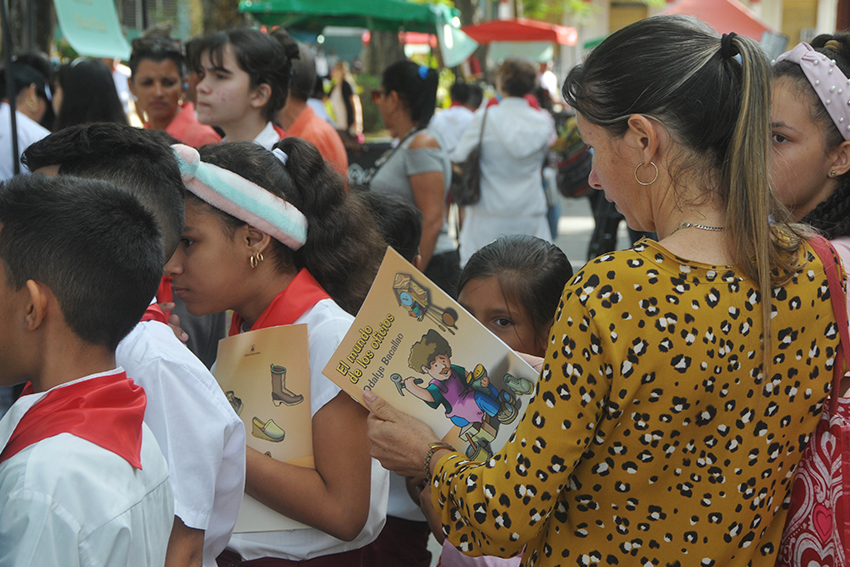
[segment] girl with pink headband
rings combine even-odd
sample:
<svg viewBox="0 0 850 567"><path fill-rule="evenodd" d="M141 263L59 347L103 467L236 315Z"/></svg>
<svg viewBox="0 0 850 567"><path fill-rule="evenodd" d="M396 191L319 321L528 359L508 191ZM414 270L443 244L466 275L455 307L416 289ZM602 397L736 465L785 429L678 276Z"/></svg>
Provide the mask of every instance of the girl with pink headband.
<svg viewBox="0 0 850 567"><path fill-rule="evenodd" d="M186 223L181 243L165 269L172 276L175 296L182 298L191 314L198 315L234 310L230 334L285 324L308 324L312 421L315 470L282 463L248 447L246 457L246 493L274 510L311 527L292 531L234 534L218 564L278 566L299 565L308 560L311 567L320 565L361 566L361 548L372 541L385 521L388 475L370 456L365 410L320 373L348 329L373 280L386 245L369 222L370 214L357 195L346 193L343 179L329 168L314 146L298 138L285 138L270 152L249 142L203 146L199 152L181 144L174 147L186 187Z"/></svg>
<svg viewBox="0 0 850 567"><path fill-rule="evenodd" d="M773 67L774 73L771 110L771 140L772 146L771 185L777 197L790 211L793 218L818 229L830 240L844 259L846 266L850 264L850 157L850 33L820 35L809 44L801 43L792 50L778 57Z"/></svg>

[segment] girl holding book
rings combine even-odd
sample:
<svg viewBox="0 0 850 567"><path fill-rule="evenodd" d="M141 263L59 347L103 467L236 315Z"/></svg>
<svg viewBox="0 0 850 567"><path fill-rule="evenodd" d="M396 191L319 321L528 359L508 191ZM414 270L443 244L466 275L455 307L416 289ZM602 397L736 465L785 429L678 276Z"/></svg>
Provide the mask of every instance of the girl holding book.
<svg viewBox="0 0 850 567"><path fill-rule="evenodd" d="M545 356L548 338L563 288L573 275L573 269L565 254L555 245L537 237L526 235L502 236L474 253L465 266L460 276L458 301L465 309L516 352L541 357ZM511 567L519 565L519 557L507 559L492 556L466 557L444 538L438 517L434 513L429 498L421 499L423 510L429 520L434 536L444 544L439 565L457 567ZM531 389L531 382L522 380L515 386Z"/></svg>
<svg viewBox="0 0 850 567"><path fill-rule="evenodd" d="M292 531L234 534L218 564L249 565L258 559L263 565L362 565L361 548L377 536L386 509L387 473L369 455L365 410L320 373L349 327L372 282L383 252L383 241L369 222L370 215L356 196L346 193L343 180L329 168L312 144L290 137L277 144L273 153L250 143L205 146L199 153L185 146L175 146L187 188L186 225L180 246L165 268L173 280L175 296L182 298L191 314L200 315L232 309L234 313L230 334L287 324L308 324L311 389L312 429L315 469L304 468L277 461L248 447L246 458L246 493L270 508L311 528Z"/></svg>

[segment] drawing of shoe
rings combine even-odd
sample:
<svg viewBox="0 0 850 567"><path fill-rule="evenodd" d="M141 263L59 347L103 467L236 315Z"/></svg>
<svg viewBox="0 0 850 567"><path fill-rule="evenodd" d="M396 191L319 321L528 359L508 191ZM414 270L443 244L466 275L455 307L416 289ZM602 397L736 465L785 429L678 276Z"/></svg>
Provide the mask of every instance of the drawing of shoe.
<svg viewBox="0 0 850 567"><path fill-rule="evenodd" d="M509 373L506 373L504 377L504 383L518 395L527 395L533 393L534 386L533 382L525 378L520 377L516 377Z"/></svg>
<svg viewBox="0 0 850 567"><path fill-rule="evenodd" d="M280 442L284 440L285 435L285 431L282 429L271 419L264 423L259 418L255 417L252 420L253 429L252 430L252 435L256 438L272 442Z"/></svg>
<svg viewBox="0 0 850 567"><path fill-rule="evenodd" d="M502 424L510 424L515 420L519 413L516 404L517 401L515 395L507 390L502 390L499 395L500 409L495 418Z"/></svg>
<svg viewBox="0 0 850 567"><path fill-rule="evenodd" d="M486 369L481 364L477 364L472 372L467 372L467 379L471 388L490 396L490 392L489 388L482 385L482 379L488 377Z"/></svg>
<svg viewBox="0 0 850 567"><path fill-rule="evenodd" d="M302 394L296 394L285 387L286 373L286 367L279 365L271 364L272 398L276 407L282 403L288 406L296 405L302 402L304 398Z"/></svg>
<svg viewBox="0 0 850 567"><path fill-rule="evenodd" d="M225 392L225 396L237 415L241 415L244 406L242 401L240 398L236 397L234 391L230 390Z"/></svg>

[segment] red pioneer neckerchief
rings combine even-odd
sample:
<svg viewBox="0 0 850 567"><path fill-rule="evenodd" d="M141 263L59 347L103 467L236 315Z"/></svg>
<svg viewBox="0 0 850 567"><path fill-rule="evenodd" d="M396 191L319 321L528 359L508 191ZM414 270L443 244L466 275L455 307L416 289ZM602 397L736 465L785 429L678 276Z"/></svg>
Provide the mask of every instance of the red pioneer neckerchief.
<svg viewBox="0 0 850 567"><path fill-rule="evenodd" d="M142 322L151 320L160 322L168 325L168 319L166 314L162 310L157 303L151 303L146 309L141 319Z"/></svg>
<svg viewBox="0 0 850 567"><path fill-rule="evenodd" d="M156 303L170 303L174 301L172 283L172 277L168 276L163 276L162 278L156 294ZM165 316L171 315L169 311Z"/></svg>
<svg viewBox="0 0 850 567"><path fill-rule="evenodd" d="M327 293L306 269L301 269L289 285L277 295L252 326L251 330L291 324L295 322L302 314L322 300L331 298ZM233 313L229 336L235 335L240 332L244 319L237 313Z"/></svg>
<svg viewBox="0 0 850 567"><path fill-rule="evenodd" d="M146 398L143 388L136 385L123 371L86 380L51 390L25 413L0 455L1 463L33 444L61 433L68 433L91 442L123 458L136 469L141 469L142 424L146 405ZM27 383L22 395L34 394L32 383Z"/></svg>

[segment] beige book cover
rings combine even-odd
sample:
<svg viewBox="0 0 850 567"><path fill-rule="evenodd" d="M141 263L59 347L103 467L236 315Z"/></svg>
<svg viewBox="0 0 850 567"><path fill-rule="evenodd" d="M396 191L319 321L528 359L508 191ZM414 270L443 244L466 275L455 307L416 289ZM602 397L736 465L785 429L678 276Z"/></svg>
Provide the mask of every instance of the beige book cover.
<svg viewBox="0 0 850 567"><path fill-rule="evenodd" d="M350 330L324 370L324 374L361 403L363 390L371 390L397 408L428 423L444 441L476 460L486 460L507 441L533 392L537 374L526 362L390 247L371 289Z"/></svg>
<svg viewBox="0 0 850 567"><path fill-rule="evenodd" d="M277 460L303 466L313 467L312 430L310 394L309 350L306 324L273 327L242 333L219 341L215 372L215 377L234 409L245 425L247 445ZM235 528L236 533L288 530L306 528L303 524L277 513L245 494Z"/></svg>

